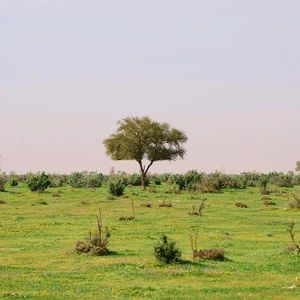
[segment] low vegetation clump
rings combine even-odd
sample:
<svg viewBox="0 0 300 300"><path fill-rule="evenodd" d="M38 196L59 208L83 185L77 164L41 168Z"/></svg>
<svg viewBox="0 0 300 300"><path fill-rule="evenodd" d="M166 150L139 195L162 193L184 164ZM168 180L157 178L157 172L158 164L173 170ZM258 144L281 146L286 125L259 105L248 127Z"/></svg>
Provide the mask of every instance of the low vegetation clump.
<svg viewBox="0 0 300 300"><path fill-rule="evenodd" d="M102 187L102 183L104 179L103 176L103 174L99 173L101 174L90 175L86 178L87 186L91 188L97 188Z"/></svg>
<svg viewBox="0 0 300 300"><path fill-rule="evenodd" d="M190 235L190 238L192 253L193 260L197 259L196 258L200 259L213 260L222 260L225 258L224 255L224 249L222 248L217 248L205 249L197 250L198 246L198 230L195 235L196 236Z"/></svg>
<svg viewBox="0 0 300 300"><path fill-rule="evenodd" d="M27 180L27 185L32 192L36 192L40 193L45 192L46 189L50 186L51 182L49 178L49 175L43 172L41 174L35 175L30 176Z"/></svg>
<svg viewBox="0 0 300 300"><path fill-rule="evenodd" d="M13 187L18 186L18 182L16 178L11 178L9 181L10 186Z"/></svg>
<svg viewBox="0 0 300 300"><path fill-rule="evenodd" d="M276 203L270 200L265 200L264 199L263 204L267 206L272 205L276 205Z"/></svg>
<svg viewBox="0 0 300 300"><path fill-rule="evenodd" d="M239 202L235 202L235 206L239 207L248 208L248 205L245 203Z"/></svg>
<svg viewBox="0 0 300 300"><path fill-rule="evenodd" d="M6 175L4 174L0 174L0 192L6 191L5 190L5 184L7 181L8 180Z"/></svg>
<svg viewBox="0 0 300 300"><path fill-rule="evenodd" d="M144 207L148 207L148 208L152 207L151 203L147 202L143 203L141 203L141 206Z"/></svg>
<svg viewBox="0 0 300 300"><path fill-rule="evenodd" d="M160 207L172 207L173 206L171 202L169 201L164 200L157 205Z"/></svg>
<svg viewBox="0 0 300 300"><path fill-rule="evenodd" d="M6 202L4 200L0 200L0 204L6 204Z"/></svg>
<svg viewBox="0 0 300 300"><path fill-rule="evenodd" d="M288 201L288 207L291 209L300 209L300 190L298 189L296 189L291 195L287 195Z"/></svg>
<svg viewBox="0 0 300 300"><path fill-rule="evenodd" d="M193 254L193 259L197 258L201 259L214 260L222 260L226 257L224 257L224 252L223 248L214 248L210 249L203 249L198 251L194 251Z"/></svg>
<svg viewBox="0 0 300 300"><path fill-rule="evenodd" d="M159 262L167 264L174 263L178 262L180 260L181 256L181 252L179 248L177 247L175 242L170 240L167 236L163 234L158 241L154 247L154 253L155 257Z"/></svg>
<svg viewBox="0 0 300 300"><path fill-rule="evenodd" d="M131 220L135 219L135 214L134 203L132 199L131 201L132 215L128 216L123 216L119 217L120 222L121 221L126 220Z"/></svg>
<svg viewBox="0 0 300 300"><path fill-rule="evenodd" d="M69 177L69 184L70 184L72 188L80 188L86 185L85 184L84 174L83 174L79 172L73 172Z"/></svg>
<svg viewBox="0 0 300 300"><path fill-rule="evenodd" d="M95 217L97 218L97 233L93 234L90 230L88 236L85 240L81 240L77 241L74 250L78 253L88 253L93 256L99 256L104 255L109 253L109 251L107 247L109 241L110 235L110 233L107 227L105 227L105 232L103 232L103 228L100 207L99 210L99 216Z"/></svg>
<svg viewBox="0 0 300 300"><path fill-rule="evenodd" d="M287 248L288 251L290 252L297 251L295 252L300 253L300 245L295 242L295 236L294 225L295 225L294 221L291 221L288 226L288 229L287 229L290 235L292 241L292 245Z"/></svg>
<svg viewBox="0 0 300 300"><path fill-rule="evenodd" d="M198 208L197 212L194 205L192 207L192 211L191 211L187 214L192 215L200 215L201 217L202 213L202 212L205 206L205 201L207 200L203 199L201 203L198 207Z"/></svg>
<svg viewBox="0 0 300 300"><path fill-rule="evenodd" d="M119 197L123 195L125 190L126 184L123 179L119 178L115 179L111 179L108 183L108 189L109 193L113 196Z"/></svg>

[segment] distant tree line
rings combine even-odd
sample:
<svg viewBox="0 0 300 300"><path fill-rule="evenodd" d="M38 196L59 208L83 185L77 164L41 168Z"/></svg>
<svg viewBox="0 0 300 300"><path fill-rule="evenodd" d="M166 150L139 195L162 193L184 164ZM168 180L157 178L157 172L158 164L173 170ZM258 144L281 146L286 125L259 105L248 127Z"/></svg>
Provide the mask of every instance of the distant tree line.
<svg viewBox="0 0 300 300"><path fill-rule="evenodd" d="M145 185L158 186L162 184L168 184L172 186L174 190L183 191L209 193L220 192L226 188L231 188L244 189L248 187L260 187L262 191L266 191L268 186L273 185L279 187L285 187L290 188L296 185L300 185L300 175L291 171L287 173L279 172L271 172L266 174L254 172L246 172L239 174L226 174L219 172L209 173L199 172L195 169L182 174L174 174L170 173L156 174L148 174L145 179ZM83 172L75 172L71 174L47 174L43 172L35 174L31 173L20 175L13 172L9 174L3 173L0 174L0 191L4 191L5 185L16 186L21 182L26 184L34 192L42 192L49 187L61 187L64 185L69 185L74 188L81 188L85 187L92 188L97 188L101 187L103 183L119 182L123 186L142 186L142 180L140 174L137 173L129 174L125 172L112 172L108 175L95 172L90 173L85 171Z"/></svg>

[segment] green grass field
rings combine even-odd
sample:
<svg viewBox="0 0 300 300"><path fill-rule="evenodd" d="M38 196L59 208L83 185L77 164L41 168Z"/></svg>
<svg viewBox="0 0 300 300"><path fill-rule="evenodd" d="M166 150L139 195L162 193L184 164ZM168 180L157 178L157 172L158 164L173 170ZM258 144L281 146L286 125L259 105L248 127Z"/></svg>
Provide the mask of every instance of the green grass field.
<svg viewBox="0 0 300 300"><path fill-rule="evenodd" d="M300 257L285 249L292 244L287 228L290 220L294 220L296 232L295 238L300 244L300 211L286 209L287 200L285 192L290 193L293 189L280 189L267 196L277 204L264 208L258 188L248 188L244 190L225 190L220 194L205 194L207 201L202 216L187 215L193 205L200 205L202 196L194 194L168 194L164 192L171 187L164 185L156 187L156 193L142 192L140 187L126 187L125 196L109 200L106 186L92 190L87 188L73 189L68 186L60 188L49 188L45 194L31 193L28 188L22 185L12 188L7 185L6 192L0 192L0 199L6 203L0 205L0 298L13 299L150 299L300 299L300 283L296 279L300 274ZM103 225L108 227L111 233L109 245L110 255L97 257L74 253L73 249L75 242L86 237L89 230L96 230L97 205L102 208ZM162 233L174 240L182 251L182 263L164 266L156 262L153 252L153 246ZM216 247L224 247L226 260L222 261L193 261L189 235L199 230L198 248L205 249ZM128 221L119 221L119 217L131 215L131 199L134 200L136 219ZM163 200L172 201L173 207L159 207L158 203ZM247 203L249 208L241 208L234 205L236 201ZM144 201L152 204L152 208L140 206ZM53 193L59 193L61 197L53 197Z"/></svg>

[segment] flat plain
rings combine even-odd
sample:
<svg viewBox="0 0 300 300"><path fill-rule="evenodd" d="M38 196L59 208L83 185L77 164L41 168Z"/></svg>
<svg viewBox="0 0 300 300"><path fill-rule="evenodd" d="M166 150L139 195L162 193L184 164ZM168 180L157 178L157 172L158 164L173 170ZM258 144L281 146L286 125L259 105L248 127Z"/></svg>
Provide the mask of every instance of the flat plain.
<svg viewBox="0 0 300 300"><path fill-rule="evenodd" d="M287 230L290 220L295 220L295 239L300 244L300 211L287 209L287 194L293 192L291 188L279 188L266 197L277 205L265 206L258 188L236 189L225 189L220 193L200 194L184 192L179 194L169 192L172 186L164 185L153 187L145 192L139 187L126 187L124 196L111 198L105 185L100 188L72 188L68 185L58 188L48 188L46 193L33 193L24 185L20 184L16 187L7 187L5 192L0 192L0 200L5 203L0 204L0 298L13 299L91 299L96 297L100 299L300 299L300 257L293 252L288 252L286 248L292 244L291 238ZM75 241L84 239L90 230L96 231L98 207L101 208L103 225L109 228L111 235L108 246L111 254L104 256L91 256L87 254L79 254L74 251ZM153 252L153 246L163 233L175 241L182 252L182 261L176 264L162 265L156 261ZM190 235L195 235L198 230L198 249L207 249L220 246L224 249L226 259L222 261L200 260L193 260L190 242ZM188 214L194 204L196 208L204 197L208 198L202 216ZM133 200L136 219L120 221L118 217L132 215L131 200ZM159 207L162 200L170 201L173 207ZM247 203L248 208L234 206L236 202ZM151 207L144 207L145 203L151 204ZM61 197L52 197L57 193Z"/></svg>

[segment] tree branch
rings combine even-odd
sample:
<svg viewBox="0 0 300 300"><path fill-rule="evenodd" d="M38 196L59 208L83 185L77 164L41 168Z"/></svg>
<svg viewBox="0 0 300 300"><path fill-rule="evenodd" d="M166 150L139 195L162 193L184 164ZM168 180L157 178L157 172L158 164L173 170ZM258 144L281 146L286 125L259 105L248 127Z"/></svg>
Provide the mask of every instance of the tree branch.
<svg viewBox="0 0 300 300"><path fill-rule="evenodd" d="M152 160L149 165L148 165L146 169L145 173L146 175L149 169L153 163L155 161Z"/></svg>

